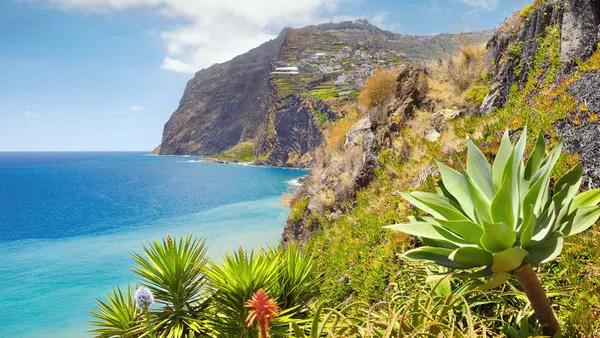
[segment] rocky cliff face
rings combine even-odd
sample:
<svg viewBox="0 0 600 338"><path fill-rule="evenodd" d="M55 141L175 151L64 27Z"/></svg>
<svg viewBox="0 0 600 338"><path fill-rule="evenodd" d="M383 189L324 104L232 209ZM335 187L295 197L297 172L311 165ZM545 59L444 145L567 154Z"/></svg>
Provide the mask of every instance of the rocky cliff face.
<svg viewBox="0 0 600 338"><path fill-rule="evenodd" d="M508 19L503 28L498 30L489 41L487 48L493 60L493 84L480 109L487 112L504 106L508 101L512 85L517 84L521 89L527 84L530 75L536 66L536 57L542 44L542 40L549 30L554 29L558 31L560 50L559 49L561 66L559 78L571 74L579 61L588 60L597 47L600 30L600 0L566 0L543 1L538 0L530 8L530 14L526 9L518 16Z"/></svg>
<svg viewBox="0 0 600 338"><path fill-rule="evenodd" d="M272 103L272 84L270 83L271 61L275 59L285 39L285 30L279 37L227 62L199 71L188 83L178 108L165 125L160 150L161 155L185 154L194 155L208 155L221 152L241 142L254 139L264 124L267 110Z"/></svg>
<svg viewBox="0 0 600 338"><path fill-rule="evenodd" d="M481 107L481 111L488 112L507 106L518 91L526 93L521 98L524 104L531 106L532 114L547 115L550 119L555 113L559 118L554 124L555 129L565 140L565 149L570 152L579 156L584 168L584 188L589 189L600 186L600 126L597 122L596 114L600 111L600 74L598 68L597 52L600 40L600 0L555 0L553 1L537 1L527 10L522 11L520 17L509 19L504 28L497 31L488 44L488 50L494 61L493 74L493 84ZM563 106L550 104L542 105L543 101L556 102L564 101Z"/></svg>
<svg viewBox="0 0 600 338"><path fill-rule="evenodd" d="M189 81L178 107L164 127L162 142L158 148L160 154L213 155L227 150L242 142L254 144L256 162L266 165L309 167L323 138L322 131L327 124L341 117L342 111L333 111L328 101L352 100L350 96L355 95L361 80L366 79L376 66L393 67L405 62L435 58L455 49L458 43L457 35L448 34L424 37L399 35L384 31L363 20L307 27L299 29L286 29L275 39L229 61L200 71ZM474 41L484 41L492 32L466 33L466 39ZM296 70L274 71L278 68L292 67Z"/></svg>

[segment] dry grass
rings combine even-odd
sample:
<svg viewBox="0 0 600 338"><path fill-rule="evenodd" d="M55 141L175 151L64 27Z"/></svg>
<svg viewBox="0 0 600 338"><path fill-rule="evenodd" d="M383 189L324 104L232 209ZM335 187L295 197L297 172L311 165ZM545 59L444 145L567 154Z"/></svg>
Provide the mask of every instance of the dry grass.
<svg viewBox="0 0 600 338"><path fill-rule="evenodd" d="M379 69L373 76L369 78L359 96L359 104L367 108L371 108L383 105L388 100L394 95L396 88L396 79L398 74L396 71L390 70Z"/></svg>
<svg viewBox="0 0 600 338"><path fill-rule="evenodd" d="M352 116L348 116L343 119L337 122L336 123L329 132L326 147L326 152L336 152L340 150L344 144L346 138L346 134L351 127L357 122L356 118Z"/></svg>
<svg viewBox="0 0 600 338"><path fill-rule="evenodd" d="M446 104L457 105L462 105L473 104L472 100L468 99L465 94L471 87L484 85L483 76L489 69L489 63L486 57L485 45L472 45L462 39L457 53L449 57L434 62L429 65L430 70L429 81L429 96L436 101Z"/></svg>

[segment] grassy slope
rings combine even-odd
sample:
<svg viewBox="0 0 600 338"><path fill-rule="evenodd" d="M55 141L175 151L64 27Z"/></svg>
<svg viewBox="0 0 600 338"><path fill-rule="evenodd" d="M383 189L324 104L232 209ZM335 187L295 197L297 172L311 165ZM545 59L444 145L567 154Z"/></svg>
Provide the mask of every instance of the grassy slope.
<svg viewBox="0 0 600 338"><path fill-rule="evenodd" d="M233 161L240 162L255 162L254 147L254 143L251 141L247 141L238 144L222 153L211 156L213 158Z"/></svg>
<svg viewBox="0 0 600 338"><path fill-rule="evenodd" d="M434 179L428 174L433 173L433 159L456 165L455 155L464 159L464 139L468 136L484 148L488 157L496 152L502 131L508 126L511 131L517 131L527 125L531 136L544 131L554 145L558 136L552 127L553 122L566 117L568 112L588 112L584 106L578 107L574 99L565 89L583 73L600 70L600 52L596 52L589 61L579 65L579 70L575 75L552 87L560 66L560 41L558 28L551 28L540 40L541 45L527 83L522 89L515 86L512 90L509 105L487 117L466 116L453 120L436 144L421 139L421 123L427 123L425 114L419 123L406 126L394 143L400 146L382 151L379 161L381 165L372 184L357 194L356 203L348 207L345 215L330 219L321 216L319 220L323 230L313 237L308 246L316 253L319 270L326 276L322 287L323 299L341 301L349 299L374 302L387 298L390 290L408 294L420 289L413 287L426 280L407 274L407 263L398 254L415 244L411 238L382 229L383 225L401 222L414 212L395 192L415 189L433 191ZM561 256L556 261L539 267L543 284L550 291L561 290L552 296L558 317L564 324L567 336L590 337L600 326L600 256L596 253L600 245L600 230L596 225L592 230L568 240ZM564 154L556 168L555 178L563 173L577 161L577 155ZM517 321L508 304L499 315L506 321L513 322ZM407 144L412 150L408 159L398 153ZM590 111L587 118L597 122L597 115ZM490 297L499 297L502 289L490 293ZM513 295L514 304L526 305ZM534 92L539 86L543 89Z"/></svg>

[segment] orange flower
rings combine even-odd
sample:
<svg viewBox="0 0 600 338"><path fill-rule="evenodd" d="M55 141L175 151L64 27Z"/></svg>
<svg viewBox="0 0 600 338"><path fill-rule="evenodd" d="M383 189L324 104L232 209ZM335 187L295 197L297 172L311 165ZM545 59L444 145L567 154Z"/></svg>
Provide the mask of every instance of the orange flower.
<svg viewBox="0 0 600 338"><path fill-rule="evenodd" d="M247 301L245 306L251 309L246 320L248 327L252 326L255 320L257 321L257 325L259 332L259 336L262 338L269 338L269 324L277 315L279 309L274 300L270 299L267 293L262 288L253 295L251 299Z"/></svg>

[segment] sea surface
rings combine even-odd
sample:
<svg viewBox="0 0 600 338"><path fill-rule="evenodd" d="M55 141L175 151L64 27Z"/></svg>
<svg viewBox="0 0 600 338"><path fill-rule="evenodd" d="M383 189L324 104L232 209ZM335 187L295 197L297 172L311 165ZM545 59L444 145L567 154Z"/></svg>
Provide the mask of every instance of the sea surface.
<svg viewBox="0 0 600 338"><path fill-rule="evenodd" d="M221 254L239 247L252 248L277 244L289 211L280 205L280 197L306 171L193 162L197 158L151 156L141 153L0 153L0 337L89 337L88 310L93 309L95 299L101 298L114 286L133 284L138 280L130 270L133 265L131 252L141 252L141 244L170 235L174 237L190 234L206 238L211 258L218 260Z"/></svg>

